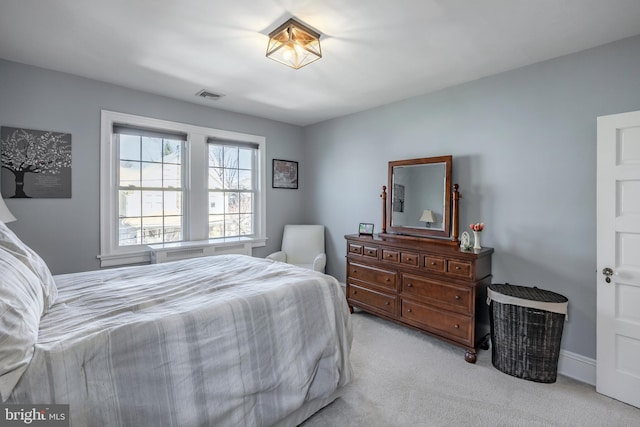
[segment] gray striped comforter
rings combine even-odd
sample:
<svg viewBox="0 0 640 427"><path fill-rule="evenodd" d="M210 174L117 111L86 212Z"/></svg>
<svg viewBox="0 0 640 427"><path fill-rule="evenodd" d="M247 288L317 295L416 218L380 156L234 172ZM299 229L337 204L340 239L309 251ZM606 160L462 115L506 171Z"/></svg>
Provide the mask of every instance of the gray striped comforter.
<svg viewBox="0 0 640 427"><path fill-rule="evenodd" d="M349 354L351 339L350 319L344 296L336 280L329 276L268 260L237 255L224 255L160 264L55 276L59 292L57 302L41 320L40 333L32 361L6 403L69 403L72 426L267 426L281 423L294 425L302 420L294 414L312 403L316 404L306 415L331 401L350 378Z"/></svg>

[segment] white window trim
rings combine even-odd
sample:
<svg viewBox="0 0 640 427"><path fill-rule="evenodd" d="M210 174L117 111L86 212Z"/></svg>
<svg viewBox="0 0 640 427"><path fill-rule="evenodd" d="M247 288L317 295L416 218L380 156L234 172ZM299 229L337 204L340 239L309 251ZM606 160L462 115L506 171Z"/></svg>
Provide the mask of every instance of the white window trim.
<svg viewBox="0 0 640 427"><path fill-rule="evenodd" d="M118 247L114 228L118 218L117 198L112 190L117 187L117 167L116 148L113 142L113 123L163 130L183 132L187 134L186 150L185 201L185 218L190 218L184 231L185 245L202 242L212 246L221 246L228 245L228 239L209 239L205 229L189 226L189 221L193 223L206 222L208 211L205 207L208 199L206 169L207 138L214 138L232 141L256 143L259 147L258 171L258 207L255 220L255 237L249 239L253 247L266 246L266 137L197 126L117 112L101 110L100 211L100 252L98 256L102 267L151 262L150 249L138 247ZM203 179L194 179L191 175L191 168L204 171ZM190 197L190 194L202 194L204 197Z"/></svg>

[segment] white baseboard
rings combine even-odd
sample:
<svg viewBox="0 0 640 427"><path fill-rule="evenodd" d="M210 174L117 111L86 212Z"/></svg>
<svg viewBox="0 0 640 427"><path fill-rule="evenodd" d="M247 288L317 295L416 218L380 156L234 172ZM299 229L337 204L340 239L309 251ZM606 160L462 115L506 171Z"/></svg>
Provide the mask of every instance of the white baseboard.
<svg viewBox="0 0 640 427"><path fill-rule="evenodd" d="M561 349L558 362L558 373L591 385L595 386L596 380L596 360L571 352Z"/></svg>

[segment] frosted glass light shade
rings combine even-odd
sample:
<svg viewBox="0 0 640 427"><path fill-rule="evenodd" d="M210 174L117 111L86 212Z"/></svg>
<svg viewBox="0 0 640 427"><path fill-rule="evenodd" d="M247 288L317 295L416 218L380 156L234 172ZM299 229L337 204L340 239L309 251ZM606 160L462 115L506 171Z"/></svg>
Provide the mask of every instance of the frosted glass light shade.
<svg viewBox="0 0 640 427"><path fill-rule="evenodd" d="M13 222L11 221L16 221L16 219L9 210L5 203L3 198L0 197L0 221L4 223Z"/></svg>
<svg viewBox="0 0 640 427"><path fill-rule="evenodd" d="M315 61L322 57L319 38L320 34L292 18L269 34L269 40L266 55L269 58L295 69L298 69Z"/></svg>

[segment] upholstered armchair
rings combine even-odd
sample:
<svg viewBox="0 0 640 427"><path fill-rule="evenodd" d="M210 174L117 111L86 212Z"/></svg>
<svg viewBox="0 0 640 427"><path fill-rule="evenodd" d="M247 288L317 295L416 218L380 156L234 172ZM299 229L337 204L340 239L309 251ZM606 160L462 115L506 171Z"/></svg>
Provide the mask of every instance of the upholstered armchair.
<svg viewBox="0 0 640 427"><path fill-rule="evenodd" d="M282 241L281 250L277 252L270 254L266 258L295 265L324 273L326 261L324 234L324 226L320 225L285 225Z"/></svg>

